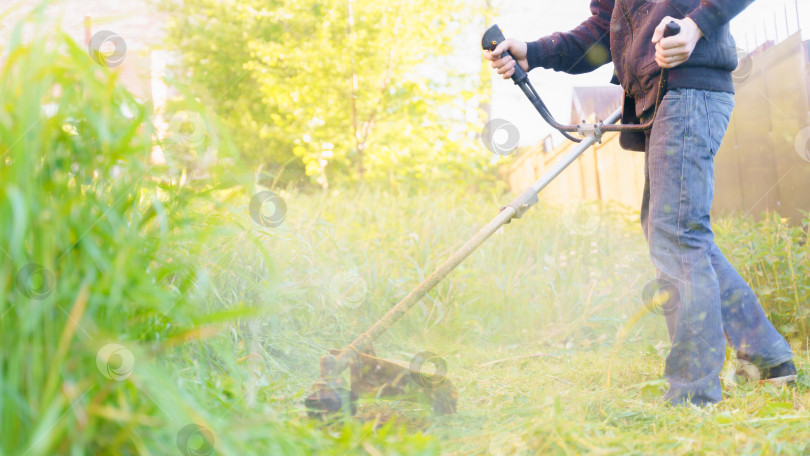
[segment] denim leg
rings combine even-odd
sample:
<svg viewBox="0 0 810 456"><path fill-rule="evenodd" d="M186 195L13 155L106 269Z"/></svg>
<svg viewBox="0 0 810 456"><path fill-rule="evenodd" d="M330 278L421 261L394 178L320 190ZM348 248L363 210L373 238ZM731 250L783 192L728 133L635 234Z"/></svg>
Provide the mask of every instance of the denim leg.
<svg viewBox="0 0 810 456"><path fill-rule="evenodd" d="M718 279L720 289L722 321L726 337L737 352L737 358L748 361L760 368L774 367L793 358L793 353L788 343L767 318L759 301L751 289L725 257L716 244L713 244L710 254L712 266ZM647 160L645 155L645 186L641 209L641 222L644 235L648 239L649 189L649 175L647 169ZM677 317L677 313L668 312L664 314L671 343L674 337ZM660 283L675 283L673 278L667 276L656 268L657 278ZM671 301L663 304L665 308L679 308L678 296L670 296Z"/></svg>
<svg viewBox="0 0 810 456"><path fill-rule="evenodd" d="M664 98L651 134L647 153L649 180L649 196L646 229L651 258L657 269L677 287L680 296L679 305L673 313L672 347L666 361L665 376L671 387L664 399L676 404L690 401L699 405L721 401L719 376L725 357L725 342L720 302L719 282L712 264L710 253L714 246L709 214L713 197L714 173L714 150L704 91L689 89L672 89Z"/></svg>
<svg viewBox="0 0 810 456"><path fill-rule="evenodd" d="M772 367L793 358L790 347L768 320L753 292L725 258L715 244L709 218L714 186L713 160L727 127L733 104L733 95L689 89L674 89L668 94L660 109L658 119L648 141L645 169L645 189L641 212L642 226L659 279L677 285L680 295L674 303L667 304L677 310L666 315L672 348L666 364L665 375L671 386L665 398L674 404L690 400L698 405L721 400L718 377L724 360L724 333L738 352L738 357L749 360L760 367Z"/></svg>
<svg viewBox="0 0 810 456"><path fill-rule="evenodd" d="M648 227L649 213L650 187L649 174L649 154L645 153L645 164L644 168L645 178L645 183L642 198L642 203L640 211L640 217L643 233L645 238L649 243L649 231ZM677 314L668 310L664 315L671 343L674 337ZM666 303L663 303L662 308L671 309L677 309L679 306L679 296L675 295L671 295ZM676 283L673 278L669 277L656 267L656 278L660 284L666 283L671 284ZM646 131L646 137L645 150L649 150L650 132ZM641 123L648 123L652 116L641 119Z"/></svg>
<svg viewBox="0 0 810 456"><path fill-rule="evenodd" d="M792 359L793 354L787 341L778 332L767 318L755 294L719 250L716 246L711 250L712 263L719 280L721 295L721 308L726 336L737 352L737 357L751 362L760 368L773 367Z"/></svg>

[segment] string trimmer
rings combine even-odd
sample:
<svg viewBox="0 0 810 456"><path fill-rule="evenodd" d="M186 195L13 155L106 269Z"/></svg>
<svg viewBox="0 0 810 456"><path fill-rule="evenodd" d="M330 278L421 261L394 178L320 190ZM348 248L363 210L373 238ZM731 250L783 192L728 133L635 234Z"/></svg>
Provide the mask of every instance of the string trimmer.
<svg viewBox="0 0 810 456"><path fill-rule="evenodd" d="M606 118L593 124L565 125L558 123L551 115L529 80L526 72L516 65L512 79L521 89L546 122L571 140L579 143L538 180L510 203L501 209L497 215L445 261L430 275L392 308L377 322L342 350L332 350L320 360L320 380L315 383L313 393L304 401L310 416L322 416L342 410L356 412L355 402L359 396L383 397L419 395L432 402L434 411L439 414L455 413L458 393L441 368L428 376L422 370L423 363L432 361L419 356L412 363L376 357L372 343L394 324L464 260L502 226L520 217L539 201L537 195L541 191L593 144L600 141L604 132L644 132L652 127L658 107L666 90L667 70L662 69L653 118L645 124L614 125L621 117L621 108ZM505 39L500 29L495 24L483 35L482 46L484 50L492 50ZM351 387L346 390L340 374L350 368ZM667 26L664 36L676 35L680 29L674 21ZM579 133L583 138L576 138L570 133Z"/></svg>

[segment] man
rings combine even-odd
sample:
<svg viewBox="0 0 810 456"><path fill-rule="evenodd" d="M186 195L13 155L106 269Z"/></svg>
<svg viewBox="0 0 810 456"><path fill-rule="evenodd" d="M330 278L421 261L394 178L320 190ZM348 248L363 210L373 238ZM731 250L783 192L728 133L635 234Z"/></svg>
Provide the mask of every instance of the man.
<svg viewBox="0 0 810 456"><path fill-rule="evenodd" d="M571 73L585 73L613 60L615 68L614 82L620 83L626 93L623 120L647 121L652 117L661 67L669 68L668 89L659 108L652 130L642 137L637 150L645 150L645 189L641 210L641 222L658 278L670 299L664 308L672 345L663 373L670 386L664 400L672 404L711 404L722 400L719 377L725 358L725 336L734 347L740 360L757 366L761 378L780 384L794 382L797 375L790 346L769 322L753 292L716 247L709 219L714 189L714 156L721 144L732 111L734 88L731 73L737 66L736 48L727 23L752 0L591 0L592 16L568 33L556 33L529 43L508 39L484 55L505 79L511 77L518 63L526 72L538 66ZM673 19L681 28L679 35L663 38L664 28ZM500 56L507 49L515 59Z"/></svg>

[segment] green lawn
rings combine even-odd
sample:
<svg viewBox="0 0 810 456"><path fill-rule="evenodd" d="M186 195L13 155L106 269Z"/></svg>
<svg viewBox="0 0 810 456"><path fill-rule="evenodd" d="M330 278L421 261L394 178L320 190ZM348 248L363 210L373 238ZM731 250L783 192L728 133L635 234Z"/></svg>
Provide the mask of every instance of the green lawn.
<svg viewBox="0 0 810 456"><path fill-rule="evenodd" d="M799 454L810 441L810 392L807 376L802 377L803 385L781 389L757 385L735 385L732 380L724 383L724 402L712 409L674 408L664 405L661 398L665 387L661 378L664 356L653 348L642 344L631 344L614 351L608 347L560 349L537 343L501 351L473 350L463 356L452 357L453 377L461 391L458 416L429 418L426 423L412 424L439 438L446 454L659 454ZM534 352L538 349L553 356L504 363L488 368L479 368L481 362L492 358ZM386 405L372 404L363 411L370 416L386 409ZM807 352L801 352L800 369L807 365ZM611 385L606 384L608 370L612 371ZM402 411L404 418L415 413Z"/></svg>
<svg viewBox="0 0 810 456"><path fill-rule="evenodd" d="M432 436L443 454L577 454L799 454L810 439L810 380L803 371L809 359L797 331L804 323L797 318L780 322L794 344L801 373L799 385L786 389L734 383L733 352L724 372L724 402L713 409L674 408L663 405L663 363L669 345L662 316L642 313L641 289L653 277L634 211L611 206L587 205L572 218L572 209L542 205L497 234L375 345L380 356L409 360L418 352L431 350L445 359L449 377L459 389L459 404L456 416L434 416L425 405L401 401L362 400L358 419L376 425L383 423ZM276 366L267 376L278 378L281 368L289 396L300 397L317 376L317 358L328 348L340 348L371 324L491 216L508 196L444 188L415 194L366 191L339 192L316 196L284 194L290 209L284 225L266 235L265 243L273 254L279 283L276 313L261 322L264 364ZM717 222L718 241L755 287L773 287L772 296L762 300L774 312L807 290L807 278L801 275L791 287L787 256L778 245L790 242L793 262L806 262L807 250L800 231L773 217L758 223L734 218ZM329 281L343 270L355 271L369 285L366 299L358 309L343 308L329 292ZM355 441L351 454L394 454L398 445ZM780 292L767 280L767 272L780 274ZM759 251L768 251L768 268L758 268ZM527 355L539 356L498 362L485 367L481 364ZM293 400L276 404L281 408L300 406ZM800 295L804 309L807 294Z"/></svg>

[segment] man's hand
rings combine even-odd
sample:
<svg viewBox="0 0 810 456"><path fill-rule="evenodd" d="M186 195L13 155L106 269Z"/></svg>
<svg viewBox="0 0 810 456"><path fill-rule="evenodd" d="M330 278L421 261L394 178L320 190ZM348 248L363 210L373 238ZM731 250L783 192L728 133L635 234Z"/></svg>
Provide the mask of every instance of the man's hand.
<svg viewBox="0 0 810 456"><path fill-rule="evenodd" d="M697 25L691 18L687 18L680 20L669 17L665 17L655 30L651 41L656 44L656 52L655 59L659 66L663 68L673 68L688 60L692 53L698 41L703 37L703 33ZM663 37L666 25L672 21L678 23L681 28L680 34L670 37Z"/></svg>
<svg viewBox="0 0 810 456"><path fill-rule="evenodd" d="M515 60L507 56L501 57L501 55L504 51L508 50L512 56L516 59L524 71L528 71L527 50L527 43L510 38L505 40L498 45L494 51L484 51L483 55L484 59L492 61L491 65L504 79L508 79L514 74Z"/></svg>

